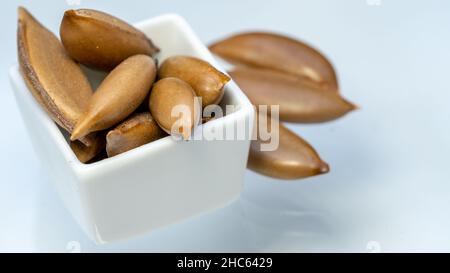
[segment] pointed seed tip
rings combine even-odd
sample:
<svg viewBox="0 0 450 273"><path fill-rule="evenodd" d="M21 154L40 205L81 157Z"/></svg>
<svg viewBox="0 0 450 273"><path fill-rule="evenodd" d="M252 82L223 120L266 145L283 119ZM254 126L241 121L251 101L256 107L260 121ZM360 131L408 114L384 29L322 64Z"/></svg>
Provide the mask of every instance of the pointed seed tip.
<svg viewBox="0 0 450 273"><path fill-rule="evenodd" d="M86 135L84 128L85 127L81 125L83 124L81 123L75 126L70 137L70 140L73 141L77 140L82 137Z"/></svg>
<svg viewBox="0 0 450 273"><path fill-rule="evenodd" d="M359 110L362 108L360 106L352 103L351 102L352 110Z"/></svg>
<svg viewBox="0 0 450 273"><path fill-rule="evenodd" d="M27 15L28 13L29 15L29 13L25 7L21 6L20 5L17 9L19 19L20 19Z"/></svg>
<svg viewBox="0 0 450 273"><path fill-rule="evenodd" d="M77 135L72 133L70 137L71 142L72 141L76 141L78 137L77 136Z"/></svg>
<svg viewBox="0 0 450 273"><path fill-rule="evenodd" d="M323 174L328 173L330 170L329 166L326 162L322 161L319 168L320 173Z"/></svg>
<svg viewBox="0 0 450 273"><path fill-rule="evenodd" d="M218 43L217 42L213 42L215 43L210 43L212 44L208 45L208 49L213 52L214 52L214 50L216 47Z"/></svg>
<svg viewBox="0 0 450 273"><path fill-rule="evenodd" d="M347 104L349 109L348 108L348 112L357 110L361 109L360 107L352 102L351 102L348 100L344 98L342 98L346 104Z"/></svg>

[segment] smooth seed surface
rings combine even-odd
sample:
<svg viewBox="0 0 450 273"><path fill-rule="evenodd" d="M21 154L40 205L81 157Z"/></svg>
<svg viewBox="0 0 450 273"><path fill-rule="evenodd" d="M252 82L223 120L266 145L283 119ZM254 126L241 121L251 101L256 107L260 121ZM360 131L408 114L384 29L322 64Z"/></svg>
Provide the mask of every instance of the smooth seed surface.
<svg viewBox="0 0 450 273"><path fill-rule="evenodd" d="M87 110L80 119L73 131L71 136L71 140L79 139L91 132L107 129L121 121L129 115L142 103L149 91L153 83L156 76L156 68L155 63L152 58L146 55L135 55L125 60L107 75L92 97Z"/></svg>
<svg viewBox="0 0 450 273"><path fill-rule="evenodd" d="M158 71L159 78L173 77L178 78L188 83L194 90L197 96L202 98L202 107L212 104L218 104L222 98L225 84L231 79L228 76L218 70L208 63L198 58L186 56L172 56L165 60L161 65Z"/></svg>
<svg viewBox="0 0 450 273"><path fill-rule="evenodd" d="M333 90L338 90L337 78L333 67L329 61L320 52L308 45L300 41L278 34L259 32L251 32L238 34L217 42L209 47L211 51L231 63L263 68L273 69L288 73L301 77L305 77Z"/></svg>
<svg viewBox="0 0 450 273"><path fill-rule="evenodd" d="M150 95L149 104L151 113L161 128L166 132L170 134L181 135L185 140L189 138L194 128L199 122L201 109L194 91L190 85L178 78L169 77L160 80L154 85ZM189 111L189 113L181 114L183 110ZM178 110L174 107L180 107Z"/></svg>
<svg viewBox="0 0 450 273"><path fill-rule="evenodd" d="M67 10L61 22L60 31L61 40L70 56L79 62L90 67L103 70L110 70L114 68L127 58L137 54L143 54L151 56L160 51L144 33L125 22L109 14L99 11L87 9L80 9L78 10Z"/></svg>
<svg viewBox="0 0 450 273"><path fill-rule="evenodd" d="M303 139L281 124L279 124L279 148L273 151L261 151L260 147L262 143L266 143L269 141L262 141L258 134L258 139L251 142L247 167L254 171L267 176L280 179L297 179L304 178L320 174L327 173L329 170L328 164L321 160L314 148Z"/></svg>
<svg viewBox="0 0 450 273"><path fill-rule="evenodd" d="M280 119L291 122L308 123L324 122L336 119L355 109L355 105L342 98L337 92L330 92L319 85L309 80L303 79L277 71L264 69L250 68L237 68L229 73L232 77L254 105L280 105Z"/></svg>

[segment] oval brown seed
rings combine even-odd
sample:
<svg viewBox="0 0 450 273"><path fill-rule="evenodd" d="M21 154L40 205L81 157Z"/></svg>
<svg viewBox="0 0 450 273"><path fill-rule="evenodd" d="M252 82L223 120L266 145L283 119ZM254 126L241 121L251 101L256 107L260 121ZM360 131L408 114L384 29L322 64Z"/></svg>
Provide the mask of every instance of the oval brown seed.
<svg viewBox="0 0 450 273"><path fill-rule="evenodd" d="M336 92L330 92L311 81L303 79L277 71L264 69L248 68L238 68L229 73L254 105L280 105L280 119L284 121L306 123L323 122L332 120L340 117L357 107L344 99Z"/></svg>
<svg viewBox="0 0 450 273"><path fill-rule="evenodd" d="M130 114L142 103L150 89L156 76L156 68L155 63L152 58L146 55L136 55L128 58L110 72L100 85L92 97L86 112L81 116L72 133L71 140L75 140L88 134L88 133L109 128L124 119Z"/></svg>
<svg viewBox="0 0 450 273"><path fill-rule="evenodd" d="M92 159L102 151L105 149L106 142L104 133L101 133L96 135L92 143L92 145L88 146L84 145L84 144L77 140L73 141L70 142L70 146L72 150L80 162L85 163L86 163Z"/></svg>
<svg viewBox="0 0 450 273"><path fill-rule="evenodd" d="M157 124L149 112L145 112L133 115L108 133L106 137L107 141L106 148L108 158L124 152L151 142L166 136L166 134Z"/></svg>
<svg viewBox="0 0 450 273"><path fill-rule="evenodd" d="M265 143L269 141L262 141L258 136L258 139L251 141L250 149L247 167L252 170L267 176L282 179L298 179L325 173L329 171L329 165L321 160L314 148L303 139L281 124L279 124L279 145L277 149L273 151L261 151L261 143Z"/></svg>
<svg viewBox="0 0 450 273"><path fill-rule="evenodd" d="M272 33L254 32L248 32L235 35L214 44L209 47L211 51L226 60L232 63L264 68L273 69L303 77L317 82L324 86L333 90L338 90L337 78L334 70L330 62L317 50L302 42L288 37Z"/></svg>
<svg viewBox="0 0 450 273"><path fill-rule="evenodd" d="M160 51L145 34L127 23L111 15L99 11L87 9L80 9L78 10L67 10L64 14L60 28L60 36L65 48L72 57L79 62L93 68L105 70L111 70L127 58L133 55L139 54L152 55Z"/></svg>
<svg viewBox="0 0 450 273"><path fill-rule="evenodd" d="M159 78L173 77L181 79L189 84L194 90L197 96L202 97L202 107L212 104L218 104L223 96L223 89L225 85L230 79L229 77L215 68L207 62L197 58L185 56L173 56L165 60L161 65L158 71Z"/></svg>
<svg viewBox="0 0 450 273"><path fill-rule="evenodd" d="M152 115L163 130L170 134L181 136L185 140L189 138L195 126L199 123L200 115L200 105L191 86L182 80L177 78L170 77L159 80L153 87L150 96L149 103L149 107Z"/></svg>
<svg viewBox="0 0 450 273"><path fill-rule="evenodd" d="M80 68L66 53L62 45L55 35L43 26L25 9L21 7L18 10L18 30L17 34L18 52L18 56L21 72L29 89L35 98L47 112L54 121L65 130L71 133L77 121L86 108L89 100L92 95L92 89L86 77ZM92 144L92 138L87 138L82 141L87 145Z"/></svg>

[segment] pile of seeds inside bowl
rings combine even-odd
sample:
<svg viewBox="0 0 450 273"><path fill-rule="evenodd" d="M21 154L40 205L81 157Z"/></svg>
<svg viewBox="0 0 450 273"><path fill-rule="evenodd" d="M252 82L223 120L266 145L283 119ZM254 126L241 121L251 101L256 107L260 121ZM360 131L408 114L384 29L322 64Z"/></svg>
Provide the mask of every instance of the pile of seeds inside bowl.
<svg viewBox="0 0 450 273"><path fill-rule="evenodd" d="M34 96L56 123L70 134L71 147L80 161L88 162L105 149L108 157L113 156L174 133L186 140L190 137L192 130L183 130L185 126L192 129L200 122L201 106L219 103L222 97L225 84L231 79L203 60L188 56L171 56L164 61L158 69L154 57L160 50L145 34L120 19L99 11L91 10L69 10L65 12L60 28L61 41L52 33L44 27L24 8L19 8L18 48L21 71L29 88ZM107 71L107 75L94 93L79 64L98 70ZM179 130L172 130L177 119L172 117L171 110L178 105L188 106L191 115L185 116L179 126ZM195 97L200 97L203 105L196 105L199 101Z"/></svg>
<svg viewBox="0 0 450 273"><path fill-rule="evenodd" d="M202 109L209 105L218 104L223 97L224 87L231 78L203 60L189 56L170 56L157 66L156 55L160 50L149 37L124 21L100 11L84 9L66 11L60 26L60 40L40 23L24 8L19 8L18 37L18 53L21 72L33 96L57 124L70 135L70 146L79 160L84 163L99 160L106 157L114 156L171 134L188 140L194 128L200 123L209 120L201 117ZM292 122L322 122L337 118L352 110L354 106L339 95L336 75L331 65L320 53L301 42L277 35L265 33L244 33L219 42L209 47L216 55L238 65L229 73L259 110L258 105L280 105L280 119ZM289 179L305 177L329 171L327 166L309 144L280 124L280 145L275 151L264 152L259 149L262 139L253 140L251 145L248 167L267 176ZM94 92L80 65L109 73ZM178 104L188 108L190 115L183 116L181 122L170 113Z"/></svg>

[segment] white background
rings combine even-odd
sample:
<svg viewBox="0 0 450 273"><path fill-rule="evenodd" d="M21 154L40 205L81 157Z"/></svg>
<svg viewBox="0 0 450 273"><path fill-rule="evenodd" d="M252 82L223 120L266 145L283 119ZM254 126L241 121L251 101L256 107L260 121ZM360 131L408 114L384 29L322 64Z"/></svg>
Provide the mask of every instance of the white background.
<svg viewBox="0 0 450 273"><path fill-rule="evenodd" d="M450 69L450 1L357 0L329 1L242 1L182 1L116 1L82 0L80 7L100 8L132 23L167 12L175 12L183 15L206 44L233 32L254 29L280 31L301 39L317 47L331 59L337 70L343 95L361 106L360 110L334 122L308 126L288 125L313 144L332 169L327 175L295 182L277 181L248 172L245 181L245 189L240 200L225 208L154 232L142 237L108 245L96 246L84 235L59 200L33 152L31 145L15 103L7 77L7 69L16 62L16 6L24 5L46 26L57 32L64 9L77 8L68 4L75 1L3 1L1 9L0 138L0 251L67 251L73 247L82 251L376 251L450 251L450 170L449 166L450 144L450 96L449 89Z"/></svg>

